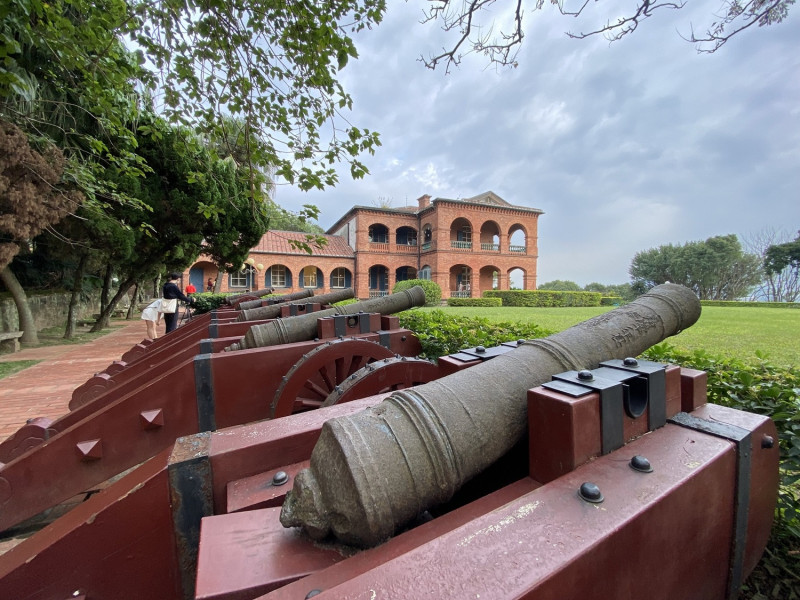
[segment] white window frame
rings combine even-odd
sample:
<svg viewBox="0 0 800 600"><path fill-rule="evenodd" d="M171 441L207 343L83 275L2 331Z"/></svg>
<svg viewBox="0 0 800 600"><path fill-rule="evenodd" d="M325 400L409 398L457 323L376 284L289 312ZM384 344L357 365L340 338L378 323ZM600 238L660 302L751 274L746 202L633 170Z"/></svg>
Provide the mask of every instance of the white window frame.
<svg viewBox="0 0 800 600"><path fill-rule="evenodd" d="M288 287L287 282L287 268L283 265L273 265L270 269L270 275L271 287L280 288L284 288Z"/></svg>
<svg viewBox="0 0 800 600"><path fill-rule="evenodd" d="M333 270L331 274L331 288L335 288L338 289L346 287L346 269L342 267Z"/></svg>
<svg viewBox="0 0 800 600"><path fill-rule="evenodd" d="M239 271L235 273L229 273L229 288L247 288L249 281L249 274L247 268L244 268Z"/></svg>
<svg viewBox="0 0 800 600"><path fill-rule="evenodd" d="M317 271L318 271L316 267L305 267L302 272L301 276L302 278L303 288L317 288Z"/></svg>

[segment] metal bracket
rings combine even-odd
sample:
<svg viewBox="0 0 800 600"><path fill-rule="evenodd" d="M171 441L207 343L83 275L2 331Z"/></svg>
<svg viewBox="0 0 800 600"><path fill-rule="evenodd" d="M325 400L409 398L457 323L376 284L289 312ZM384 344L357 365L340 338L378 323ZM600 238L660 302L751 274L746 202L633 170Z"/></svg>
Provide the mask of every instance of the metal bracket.
<svg viewBox="0 0 800 600"><path fill-rule="evenodd" d="M746 429L734 425L701 419L682 411L667 421L673 424L732 441L736 444L736 494L734 510L734 529L732 537L727 595L728 600L733 600L737 598L742 581L743 562L746 543L750 496L750 481L752 446L752 432Z"/></svg>
<svg viewBox="0 0 800 600"><path fill-rule="evenodd" d="M387 349L391 349L391 332L384 330L380 330L376 332L379 337L379 343Z"/></svg>
<svg viewBox="0 0 800 600"><path fill-rule="evenodd" d="M195 388L199 431L216 431L215 414L214 389L211 367L211 360L212 354L197 354L194 359L195 383Z"/></svg>
<svg viewBox="0 0 800 600"><path fill-rule="evenodd" d="M630 382L631 403L639 401L634 395L643 394L649 408L648 417L648 429L652 431L666 425L666 366L661 363L630 358L622 359L616 359L600 362L601 366L637 374L642 381Z"/></svg>
<svg viewBox="0 0 800 600"><path fill-rule="evenodd" d="M210 338L200 340L199 347L200 354L208 354L213 353L213 339ZM212 336L214 339L217 336Z"/></svg>
<svg viewBox="0 0 800 600"><path fill-rule="evenodd" d="M623 398L624 394L623 385L620 381L596 376L597 371L585 371L570 371L553 376L553 382L544 383L543 387L566 393L575 397L588 393L586 389L599 392L600 406L601 436L601 453L605 455L623 446L624 442L623 417ZM572 386L583 387L582 393L574 394L567 391ZM552 385L558 382L571 384L569 388L561 385L561 389Z"/></svg>

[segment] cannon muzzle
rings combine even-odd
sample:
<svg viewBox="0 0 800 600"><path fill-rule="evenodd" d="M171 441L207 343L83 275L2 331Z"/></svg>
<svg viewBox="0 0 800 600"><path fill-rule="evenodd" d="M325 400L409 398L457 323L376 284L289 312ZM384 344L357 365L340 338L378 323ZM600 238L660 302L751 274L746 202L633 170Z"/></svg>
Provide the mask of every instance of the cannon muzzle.
<svg viewBox="0 0 800 600"><path fill-rule="evenodd" d="M269 298L270 306L276 304L287 303L292 301L299 300L313 296L313 290L309 289L301 290L301 291L273 297ZM261 308L264 301L260 297L259 299L247 301L239 303L239 309L243 312L250 309ZM239 320L248 320L246 319L241 319L241 312Z"/></svg>
<svg viewBox="0 0 800 600"><path fill-rule="evenodd" d="M273 288L264 288L240 294L229 296L225 298L225 302L230 305L232 305L240 298L247 296L251 296L259 298L273 293Z"/></svg>
<svg viewBox="0 0 800 600"><path fill-rule="evenodd" d="M280 513L284 527L300 526L317 540L332 534L345 543L365 547L378 544L427 509L447 501L465 483L510 450L526 431L527 417L526 391L551 380L552 375L570 370L595 369L602 360L635 356L653 345L693 324L700 316L700 301L690 289L674 284L660 285L631 303L544 339L527 341L511 351L483 363L423 385L395 392L378 405L356 414L326 421L311 457L310 467L299 473Z"/></svg>
<svg viewBox="0 0 800 600"><path fill-rule="evenodd" d="M375 298L312 313L268 322L251 327L240 342L231 345L227 350L238 350L299 342L313 339L317 334L317 319L338 314L355 314L364 312L386 314L392 314L425 304L425 292L419 285L407 290L379 298Z"/></svg>
<svg viewBox="0 0 800 600"><path fill-rule="evenodd" d="M315 303L326 304L331 304L355 297L352 287L325 294L315 296L311 292L297 298L287 298L287 301L279 304L275 304L268 306L252 305L249 309L243 304L239 307L245 309L241 311L237 320L240 321L248 321L270 319L280 316L282 307L291 304L304 304L310 301L308 296L314 296L310 300ZM298 302L304 298L308 299L302 302Z"/></svg>

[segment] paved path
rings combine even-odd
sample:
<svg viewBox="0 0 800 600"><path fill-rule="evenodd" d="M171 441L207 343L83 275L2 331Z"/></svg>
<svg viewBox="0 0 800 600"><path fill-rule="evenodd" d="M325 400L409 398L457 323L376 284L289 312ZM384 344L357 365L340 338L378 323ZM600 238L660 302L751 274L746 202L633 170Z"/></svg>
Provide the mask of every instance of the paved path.
<svg viewBox="0 0 800 600"><path fill-rule="evenodd" d="M130 321L113 321L114 331L85 344L23 349L18 353L0 355L0 362L27 360L41 360L44 361L0 380L0 441L4 440L18 430L30 418L41 417L58 418L69 411L68 406L73 390L85 382L96 373L102 371L134 345L144 339L146 330L145 322L137 318Z"/></svg>

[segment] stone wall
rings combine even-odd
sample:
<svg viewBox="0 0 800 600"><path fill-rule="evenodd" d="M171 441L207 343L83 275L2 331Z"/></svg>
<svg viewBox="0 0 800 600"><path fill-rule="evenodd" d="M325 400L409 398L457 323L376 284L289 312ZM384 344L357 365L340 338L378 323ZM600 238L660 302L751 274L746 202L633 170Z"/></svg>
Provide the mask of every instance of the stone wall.
<svg viewBox="0 0 800 600"><path fill-rule="evenodd" d="M47 295L29 295L28 300L38 330L65 325L71 293L59 293ZM0 299L0 331L19 331L18 313L13 298L8 294L4 294ZM99 291L90 296L89 301L81 301L76 308L76 319L91 319L93 313L99 312Z"/></svg>

